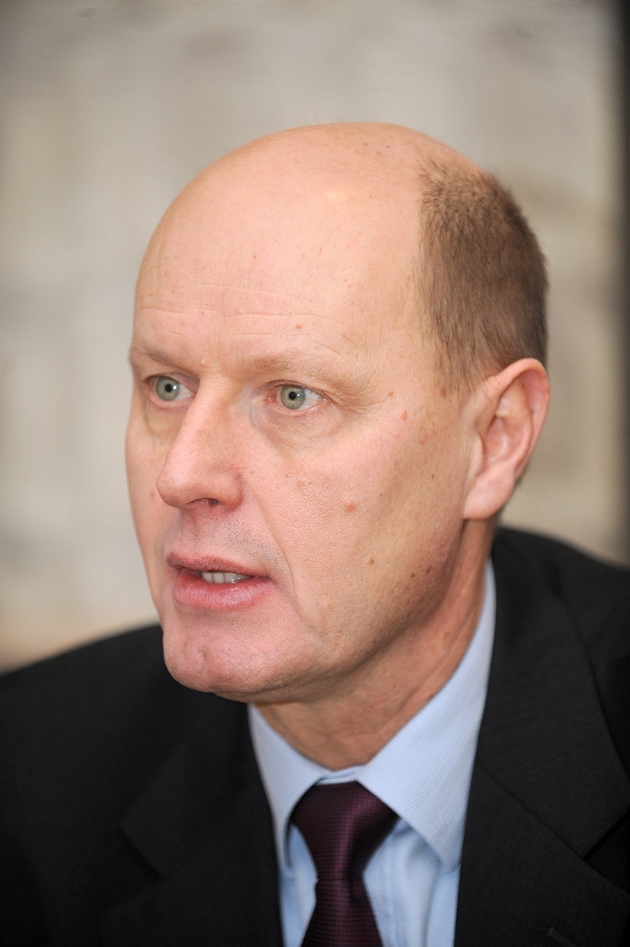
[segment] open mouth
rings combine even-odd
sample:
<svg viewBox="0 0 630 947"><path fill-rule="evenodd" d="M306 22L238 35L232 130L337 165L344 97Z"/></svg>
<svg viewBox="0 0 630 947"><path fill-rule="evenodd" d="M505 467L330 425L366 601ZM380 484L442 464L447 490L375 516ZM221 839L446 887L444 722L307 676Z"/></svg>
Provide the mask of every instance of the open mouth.
<svg viewBox="0 0 630 947"><path fill-rule="evenodd" d="M210 570L212 571L199 572L200 576L207 582L211 584L235 584L253 578L253 575L240 574L236 573Z"/></svg>
<svg viewBox="0 0 630 947"><path fill-rule="evenodd" d="M180 563L174 567L174 583L173 590L175 599L179 606L207 610L215 613L253 606L263 596L272 591L274 584L268 576L220 569L197 568L193 569Z"/></svg>

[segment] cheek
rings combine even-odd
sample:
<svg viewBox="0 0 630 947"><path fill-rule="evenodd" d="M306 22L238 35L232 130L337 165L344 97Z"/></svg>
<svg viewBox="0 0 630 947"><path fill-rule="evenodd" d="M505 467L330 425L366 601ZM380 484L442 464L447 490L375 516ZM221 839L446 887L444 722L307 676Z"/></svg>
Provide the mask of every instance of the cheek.
<svg viewBox="0 0 630 947"><path fill-rule="evenodd" d="M276 479L285 488L276 494L278 539L291 563L296 581L302 574L320 587L371 583L390 580L398 569L412 571L448 554L446 548L458 532L463 501L463 473L454 441L444 430L420 431L415 437L405 428L365 443L350 445L343 451L313 458L313 463L283 471Z"/></svg>
<svg viewBox="0 0 630 947"><path fill-rule="evenodd" d="M291 599L303 626L312 630L316 640L328 642L328 648L341 661L352 656L422 617L439 597L457 528L453 514L435 515L438 475L428 453L419 458L415 452L399 448L396 437L383 438L374 451L345 451L280 471L267 481L267 500L265 518L291 574Z"/></svg>
<svg viewBox="0 0 630 947"><path fill-rule="evenodd" d="M147 543L158 528L162 512L167 510L156 489L156 481L164 462L164 451L160 450L159 445L140 420L132 415L127 430L125 451L128 487L133 520L143 553L147 552Z"/></svg>
<svg viewBox="0 0 630 947"><path fill-rule="evenodd" d="M369 450L363 445L349 445L345 449L316 454L280 468L268 482L267 497L273 496L274 511L269 513L277 540L291 564L296 577L308 573L309 579L334 584L343 577L368 564L373 548L393 511L398 511L404 502L406 471L400 469L396 459L392 459L391 439Z"/></svg>

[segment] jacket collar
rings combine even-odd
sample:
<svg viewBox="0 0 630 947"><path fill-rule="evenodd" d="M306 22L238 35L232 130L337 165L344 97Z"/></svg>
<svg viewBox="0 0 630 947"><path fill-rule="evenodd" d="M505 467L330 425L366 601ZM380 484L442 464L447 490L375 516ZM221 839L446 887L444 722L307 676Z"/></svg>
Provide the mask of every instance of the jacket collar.
<svg viewBox="0 0 630 947"><path fill-rule="evenodd" d="M583 859L630 809L630 787L603 718L588 659L572 616L538 572L537 563L507 537L500 537L495 545L494 560L497 589L497 622L487 699L480 731L465 829L457 918L456 947L467 947L483 942L484 947L524 947L562 943L579 947L605 947L618 944L630 907L630 897L587 865Z"/></svg>

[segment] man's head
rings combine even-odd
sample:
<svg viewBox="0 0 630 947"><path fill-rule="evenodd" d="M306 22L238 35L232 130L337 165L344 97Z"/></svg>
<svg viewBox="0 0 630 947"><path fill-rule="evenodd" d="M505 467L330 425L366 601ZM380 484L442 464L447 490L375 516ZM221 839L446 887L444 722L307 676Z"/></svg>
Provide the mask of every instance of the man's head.
<svg viewBox="0 0 630 947"><path fill-rule="evenodd" d="M538 313L544 282L541 258L517 211L496 185L463 156L416 132L385 124L309 127L271 136L228 155L197 177L167 211L147 251L139 279L132 356L135 391L128 436L128 461L132 506L153 596L164 626L166 660L173 674L187 685L245 699L302 703L401 685L411 663L421 661L436 681L457 652L448 630L475 625L492 522L526 465L545 415L548 386L539 359L544 331L497 330L496 318L519 325L524 315L522 300L512 314L521 246L530 248L524 279L537 284L531 309ZM474 219L493 224L500 246L476 246ZM482 308L489 286L479 286L479 259L499 301ZM474 288L454 289L460 265ZM224 582L225 572L253 578ZM519 259L510 265L510 240ZM491 351L494 337L508 342Z"/></svg>

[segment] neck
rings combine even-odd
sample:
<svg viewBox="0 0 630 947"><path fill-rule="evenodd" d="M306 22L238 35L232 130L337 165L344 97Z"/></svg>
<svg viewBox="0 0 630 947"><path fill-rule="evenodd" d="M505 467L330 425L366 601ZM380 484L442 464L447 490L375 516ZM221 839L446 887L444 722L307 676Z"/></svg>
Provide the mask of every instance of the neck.
<svg viewBox="0 0 630 947"><path fill-rule="evenodd" d="M439 691L455 672L466 651L477 625L483 604L485 567L492 536L483 523L466 523L458 556L439 602L427 620L420 626L400 635L385 654L380 654L359 669L343 689L310 701L293 701L258 704L258 709L269 724L299 752L323 766L335 770L366 763Z"/></svg>

